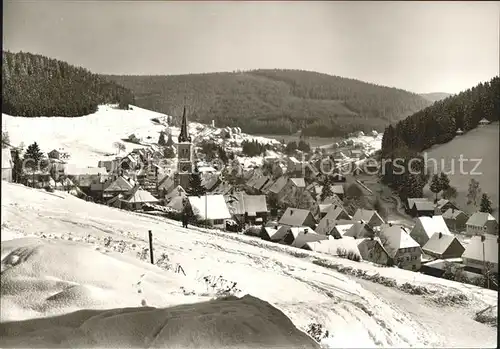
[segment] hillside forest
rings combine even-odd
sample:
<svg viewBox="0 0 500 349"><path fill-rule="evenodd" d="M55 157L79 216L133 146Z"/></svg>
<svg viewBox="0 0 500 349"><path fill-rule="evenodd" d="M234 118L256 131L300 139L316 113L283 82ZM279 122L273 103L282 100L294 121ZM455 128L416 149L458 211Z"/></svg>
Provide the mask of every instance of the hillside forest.
<svg viewBox="0 0 500 349"><path fill-rule="evenodd" d="M96 111L99 104L116 103L123 109L128 109L128 104L134 102L133 94L127 89L114 82L108 80L83 68L74 66L62 61L25 52L13 53L6 51L2 51L2 112L10 115L27 117L52 116L74 117L90 114Z"/></svg>
<svg viewBox="0 0 500 349"><path fill-rule="evenodd" d="M137 106L171 115L181 115L184 102L189 106L191 120L209 124L213 119L218 127L239 126L244 132L254 134L292 134L302 132L306 136L338 137L356 131L382 130L389 124L400 120L432 104L432 102L418 95L403 90L375 85L356 80L307 71L274 69L276 70L256 70L241 72L159 76L106 76L110 79L130 89L134 93Z"/></svg>
<svg viewBox="0 0 500 349"><path fill-rule="evenodd" d="M434 145L446 143L453 139L459 129L466 132L477 127L481 119L485 118L490 121L498 121L500 114L500 79L498 75L488 82L482 83L472 88L453 96L448 97L400 121L394 126L390 125L385 129L382 141L381 157L385 159L394 159L399 158L404 159L404 168L408 169L408 159L420 157L420 153ZM429 173L421 173L421 175L411 175L405 171L395 172L391 162L387 162L383 177L383 181L391 185L394 189L398 190L402 198L409 197L422 197L422 191L429 178Z"/></svg>

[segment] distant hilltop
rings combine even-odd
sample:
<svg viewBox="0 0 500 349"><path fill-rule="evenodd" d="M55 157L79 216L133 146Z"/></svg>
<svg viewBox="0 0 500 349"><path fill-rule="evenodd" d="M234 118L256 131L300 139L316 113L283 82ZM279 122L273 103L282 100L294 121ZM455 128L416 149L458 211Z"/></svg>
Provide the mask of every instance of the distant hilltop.
<svg viewBox="0 0 500 349"><path fill-rule="evenodd" d="M442 100L450 96L452 96L452 94L443 92L435 92L431 93L424 93L419 95L431 102L434 102Z"/></svg>

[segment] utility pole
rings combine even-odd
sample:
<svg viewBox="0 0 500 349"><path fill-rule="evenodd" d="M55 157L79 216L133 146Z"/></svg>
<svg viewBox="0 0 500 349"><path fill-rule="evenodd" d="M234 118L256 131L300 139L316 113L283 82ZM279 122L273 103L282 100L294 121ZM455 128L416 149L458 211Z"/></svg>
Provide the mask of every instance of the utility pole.
<svg viewBox="0 0 500 349"><path fill-rule="evenodd" d="M481 235L481 239L483 252L483 265L485 276L487 280L487 287L489 290L490 285L489 274L486 267L485 254L485 243L486 237L483 235Z"/></svg>

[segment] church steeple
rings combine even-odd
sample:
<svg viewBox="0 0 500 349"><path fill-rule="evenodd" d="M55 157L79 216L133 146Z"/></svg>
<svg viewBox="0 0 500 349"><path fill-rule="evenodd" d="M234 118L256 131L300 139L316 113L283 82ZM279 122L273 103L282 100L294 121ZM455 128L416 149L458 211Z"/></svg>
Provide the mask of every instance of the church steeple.
<svg viewBox="0 0 500 349"><path fill-rule="evenodd" d="M187 122L186 112L186 108L184 105L182 120L180 132L178 139L179 144L180 143L187 142L191 142L191 138L188 133Z"/></svg>

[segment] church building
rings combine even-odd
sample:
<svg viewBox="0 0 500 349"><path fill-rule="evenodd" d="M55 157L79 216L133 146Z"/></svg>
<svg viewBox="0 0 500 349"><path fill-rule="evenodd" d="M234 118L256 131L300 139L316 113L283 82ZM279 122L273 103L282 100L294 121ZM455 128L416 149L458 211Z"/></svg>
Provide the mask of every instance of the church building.
<svg viewBox="0 0 500 349"><path fill-rule="evenodd" d="M176 185L180 185L184 190L188 190L189 186L190 177L193 171L193 147L191 142L191 138L188 132L186 112L186 107L184 106L182 121L180 132L178 139L177 150L177 158L178 162L177 164Z"/></svg>

